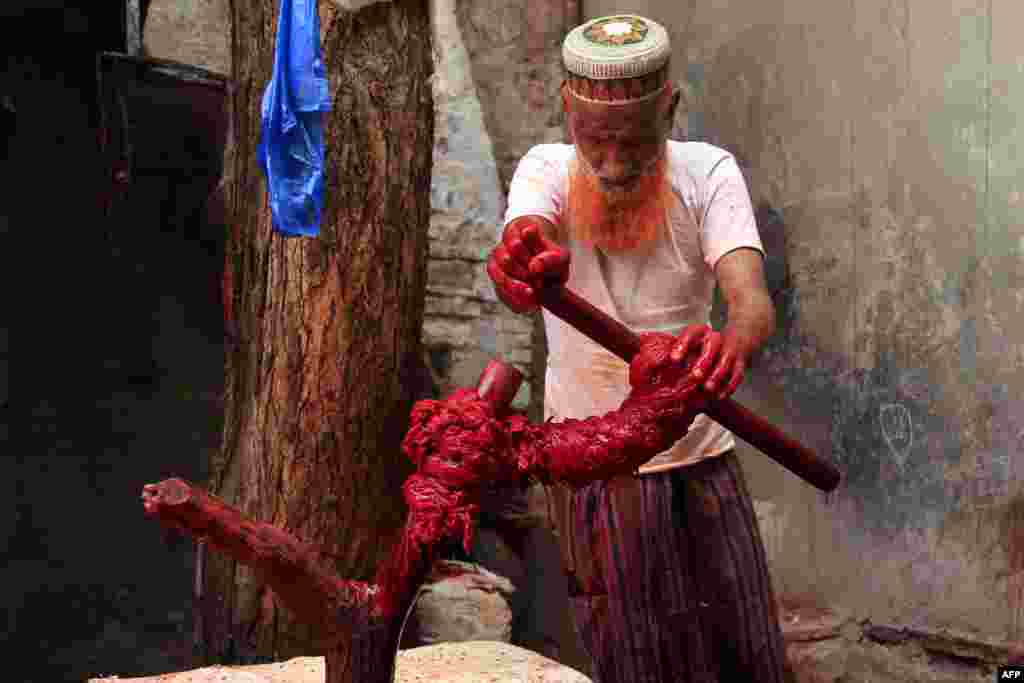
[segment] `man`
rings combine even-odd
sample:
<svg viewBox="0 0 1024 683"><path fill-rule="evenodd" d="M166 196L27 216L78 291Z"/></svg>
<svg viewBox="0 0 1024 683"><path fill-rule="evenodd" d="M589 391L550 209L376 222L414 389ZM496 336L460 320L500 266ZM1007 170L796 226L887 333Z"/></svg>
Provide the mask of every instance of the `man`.
<svg viewBox="0 0 1024 683"><path fill-rule="evenodd" d="M663 26L635 15L596 19L572 30L562 45L568 76L560 91L574 145L538 145L522 159L512 180L503 235L486 266L502 301L519 313L537 309L536 289L554 279L635 330L678 333L674 361L700 351L693 375L716 397L729 397L741 381L751 356L774 331L774 310L765 286L762 248L745 182L733 156L709 144L668 140L680 94L668 80L669 39ZM757 523L729 432L702 414L681 441L645 464L635 476L591 484L571 495L569 519L563 521L575 625L600 683L652 683L783 680L783 645ZM543 313L549 347L545 395L546 419L583 418L616 409L629 391L626 364L547 312ZM707 325L716 280L727 304L729 322L718 332Z"/></svg>

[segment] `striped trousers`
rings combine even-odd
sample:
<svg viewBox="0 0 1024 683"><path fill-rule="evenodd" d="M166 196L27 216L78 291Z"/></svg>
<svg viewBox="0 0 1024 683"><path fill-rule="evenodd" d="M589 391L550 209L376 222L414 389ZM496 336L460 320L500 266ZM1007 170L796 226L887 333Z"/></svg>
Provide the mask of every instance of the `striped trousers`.
<svg viewBox="0 0 1024 683"><path fill-rule="evenodd" d="M736 454L732 451L692 466L654 474L596 482L570 495L563 533L563 550L569 571L570 597L577 634L592 662L594 683L784 683L784 648L758 526Z"/></svg>

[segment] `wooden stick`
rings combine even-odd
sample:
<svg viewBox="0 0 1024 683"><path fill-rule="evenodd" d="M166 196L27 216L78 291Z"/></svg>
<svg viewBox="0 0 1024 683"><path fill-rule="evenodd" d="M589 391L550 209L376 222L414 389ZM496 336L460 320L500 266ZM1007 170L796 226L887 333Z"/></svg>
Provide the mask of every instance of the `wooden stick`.
<svg viewBox="0 0 1024 683"><path fill-rule="evenodd" d="M831 463L819 457L810 449L730 398L722 400L715 399L710 402L707 415L733 433L753 445L779 464L822 491L829 492L837 487L841 478L839 470ZM540 303L544 308L608 350L628 362L636 355L640 346L639 337L624 325L563 286L550 285L539 290Z"/></svg>
<svg viewBox="0 0 1024 683"><path fill-rule="evenodd" d="M490 402L501 411L506 410L509 406L517 393L523 379L521 372L514 367L498 360L491 360L479 378L476 392L481 398Z"/></svg>

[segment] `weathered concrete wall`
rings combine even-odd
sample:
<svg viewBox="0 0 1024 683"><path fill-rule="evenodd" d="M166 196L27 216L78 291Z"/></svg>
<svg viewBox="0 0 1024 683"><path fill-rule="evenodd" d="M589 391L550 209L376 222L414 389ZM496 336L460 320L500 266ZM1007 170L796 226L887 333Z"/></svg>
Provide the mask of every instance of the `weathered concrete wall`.
<svg viewBox="0 0 1024 683"><path fill-rule="evenodd" d="M1024 297L1024 163L1020 120L1024 114L1024 51L1012 34L1024 21L1024 6L1014 0L867 0L850 4L801 0L681 2L587 0L586 18L622 11L637 11L666 23L675 45L673 75L686 93L678 132L721 145L736 154L747 173L769 253L768 265L781 327L738 398L841 464L847 475L842 490L827 500L750 449L743 449L762 520L775 584L781 593L848 609L854 624L869 618L873 623L945 629L1007 642L1024 639L1024 412L1024 348L1020 314Z"/></svg>
<svg viewBox="0 0 1024 683"><path fill-rule="evenodd" d="M483 264L497 239L505 207L505 195L498 173L491 138L486 127L469 57L457 19L455 0L433 0L432 6L435 53L434 97L437 120L432 179L432 204L424 342L444 393L457 386L472 386L489 360L497 356L520 367L529 381L531 374L531 321L512 314L498 301ZM530 382L526 381L515 402L518 407L528 406L530 398Z"/></svg>

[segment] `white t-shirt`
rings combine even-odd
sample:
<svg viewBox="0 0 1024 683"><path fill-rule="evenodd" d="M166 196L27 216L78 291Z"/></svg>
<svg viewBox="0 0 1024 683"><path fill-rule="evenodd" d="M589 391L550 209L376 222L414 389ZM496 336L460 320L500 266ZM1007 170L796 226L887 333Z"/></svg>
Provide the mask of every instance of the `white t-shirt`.
<svg viewBox="0 0 1024 683"><path fill-rule="evenodd" d="M752 247L764 254L746 184L732 154L706 143L668 141L668 170L674 195L679 201L671 208L662 238L651 248L637 253L604 254L601 250L563 237L561 245L572 253L568 288L635 331L678 334L687 324L708 323L715 283L714 268L719 258L738 247ZM584 418L616 410L629 393L627 364L545 310L543 314L549 347L545 392L545 419ZM568 165L575 152L572 145L546 144L533 147L519 163L511 184L504 224L525 215L540 215L561 229L568 188ZM735 446L732 434L703 414L698 416L687 434L670 449L653 457L639 469L643 474L691 464L720 454Z"/></svg>

